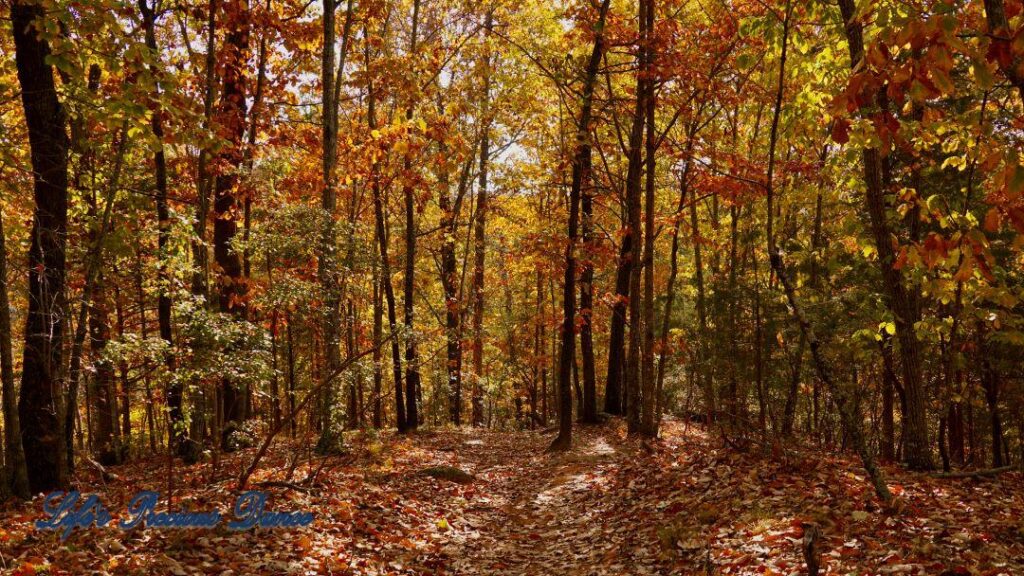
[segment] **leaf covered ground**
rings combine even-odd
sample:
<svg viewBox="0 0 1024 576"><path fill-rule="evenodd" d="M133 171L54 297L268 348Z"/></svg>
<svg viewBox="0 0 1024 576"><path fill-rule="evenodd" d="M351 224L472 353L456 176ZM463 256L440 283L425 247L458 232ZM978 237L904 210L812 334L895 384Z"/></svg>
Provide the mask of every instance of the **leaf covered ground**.
<svg viewBox="0 0 1024 576"><path fill-rule="evenodd" d="M268 486L268 509L311 509L316 515L312 526L302 529L231 532L222 525L214 530L145 529L126 532L110 528L74 532L63 544L55 533L35 530L32 522L43 517L41 497L24 504L6 503L0 518L0 568L16 574L460 574L471 575L806 574L800 549L803 522L818 522L824 534L822 566L826 574L1024 574L1024 482L1017 472L984 479L942 479L888 468L890 486L899 497L899 511L887 513L876 506L854 461L791 451L771 457L735 451L678 422L666 422L663 440L654 445L628 439L621 421L577 430L575 449L565 454L545 454L551 433L462 430L426 431L410 437L359 434L349 441L349 454L324 461L309 457L306 442L277 444L254 482L315 477L310 491ZM216 505L227 515L237 494L234 477L253 452L245 449L222 460L214 477L210 463L175 470L175 509L207 510ZM95 469L81 470L76 480L81 490L96 493L116 518L134 492L145 489L167 492L167 462L155 457L110 469L117 477L104 481Z"/></svg>

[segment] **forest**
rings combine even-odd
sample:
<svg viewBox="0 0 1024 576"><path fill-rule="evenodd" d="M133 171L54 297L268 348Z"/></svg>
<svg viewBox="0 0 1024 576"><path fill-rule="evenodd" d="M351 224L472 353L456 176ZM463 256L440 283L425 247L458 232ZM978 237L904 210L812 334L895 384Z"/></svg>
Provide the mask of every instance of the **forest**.
<svg viewBox="0 0 1024 576"><path fill-rule="evenodd" d="M15 574L517 574L528 575L723 574L1024 575L1024 52L1024 1L995 0L2 0L0 43L0 571ZM172 526L175 513L221 512L258 500L270 513L253 529ZM274 526L291 510L313 523Z"/></svg>

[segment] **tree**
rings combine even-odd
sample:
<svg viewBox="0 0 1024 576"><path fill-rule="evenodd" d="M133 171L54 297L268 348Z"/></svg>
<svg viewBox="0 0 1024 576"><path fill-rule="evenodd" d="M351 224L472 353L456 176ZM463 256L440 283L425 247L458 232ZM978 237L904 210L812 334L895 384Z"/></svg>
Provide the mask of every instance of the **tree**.
<svg viewBox="0 0 1024 576"><path fill-rule="evenodd" d="M888 307L893 315L900 353L907 412L903 414L905 434L904 460L910 468L920 470L928 470L934 468L925 413L925 396L921 374L920 343L915 333L913 303L902 273L896 266L896 255L892 246L893 235L886 213L886 204L880 153L877 149L866 147L862 151L862 160L866 201ZM851 64L854 69L864 56L863 25L858 21L853 0L840 0Z"/></svg>
<svg viewBox="0 0 1024 576"><path fill-rule="evenodd" d="M485 304L485 279L486 233L488 210L488 165L490 153L489 127L490 69L490 59L486 52L482 60L483 74L483 86L481 100L481 131L479 177L479 185L477 190L474 235L474 258L472 290L473 308L473 322L472 326L473 340L472 350L473 356L472 421L474 426L482 426L484 417L483 406L483 390L482 385L484 377L483 344L483 324ZM491 33L493 12L488 11L484 25L485 37Z"/></svg>
<svg viewBox="0 0 1024 576"><path fill-rule="evenodd" d="M559 352L558 380L559 433L550 448L553 452L571 449L572 439L572 405L571 382L572 367L575 363L576 265L576 247L578 224L578 211L581 191L585 179L589 177L592 161L590 139L590 125L592 116L593 96L599 67L605 47L604 31L610 0L603 0L593 26L594 43L584 75L583 88L580 99L580 113L574 147L565 251L565 265L563 291L563 305Z"/></svg>
<svg viewBox="0 0 1024 576"><path fill-rule="evenodd" d="M31 151L35 207L28 260L29 276L28 307L22 363L23 367L19 404L19 415L30 488L34 493L67 487L67 475L61 417L62 412L65 255L68 200L68 159L69 141L66 129L66 115L56 92L53 67L46 61L51 52L47 39L41 34L44 11L40 4L16 0L11 3L11 23L15 47L15 57Z"/></svg>
<svg viewBox="0 0 1024 576"><path fill-rule="evenodd" d="M232 246L238 231L238 220L243 202L242 192L239 187L239 170L244 159L243 137L246 125L246 62L248 57L250 28L248 0L227 0L224 6L225 39L221 61L222 92L217 114L217 128L222 138L228 143L215 157L214 163L218 171L214 187L214 257L220 271L218 279L219 310L239 320L246 318L246 301L247 285L243 274L241 253ZM224 427L222 431L224 446L233 427L238 425L244 417L244 395L239 388L239 383L226 376L221 379L221 399Z"/></svg>
<svg viewBox="0 0 1024 576"><path fill-rule="evenodd" d="M4 427L4 476L1 480L4 488L9 488L10 492L19 498L26 499L30 497L30 490L17 406L15 399L15 378L12 353L10 304L8 292L8 283L6 241L6 236L3 225L3 215L0 213L0 393L2 393L2 407Z"/></svg>

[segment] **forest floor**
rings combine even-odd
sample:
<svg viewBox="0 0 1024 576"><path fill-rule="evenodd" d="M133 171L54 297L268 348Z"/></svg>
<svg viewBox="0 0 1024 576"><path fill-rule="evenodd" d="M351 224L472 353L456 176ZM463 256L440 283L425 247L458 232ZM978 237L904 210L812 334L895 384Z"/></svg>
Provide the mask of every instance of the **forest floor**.
<svg viewBox="0 0 1024 576"><path fill-rule="evenodd" d="M463 430L424 431L409 437L360 433L350 439L350 454L325 461L310 458L308 441L276 444L253 482L285 480L294 460L294 483L318 469L311 491L269 486L268 510L312 510L316 516L310 528L233 532L225 528L176 530L151 528L126 532L114 528L77 530L63 543L56 533L36 530L32 522L43 517L41 497L25 504L6 503L0 514L0 569L18 574L367 574L507 575L806 574L801 552L802 522L815 521L823 528L822 567L825 574L1024 574L1024 480L1017 472L984 479L942 479L888 468L890 486L900 499L898 513L877 510L855 462L811 452L740 453L680 422L666 421L664 439L653 444L627 439L622 422L615 421L599 426L578 428L574 450L561 455L544 454L552 433ZM175 509L208 510L217 505L227 516L237 494L234 478L254 452L249 448L224 458L214 479L210 463L175 470ZM95 469L82 469L75 482L84 491L97 493L116 519L133 493L145 489L167 492L166 458L152 458L109 469L118 476L104 481ZM435 468L434 477L424 472L438 466L452 466L474 476L463 478Z"/></svg>

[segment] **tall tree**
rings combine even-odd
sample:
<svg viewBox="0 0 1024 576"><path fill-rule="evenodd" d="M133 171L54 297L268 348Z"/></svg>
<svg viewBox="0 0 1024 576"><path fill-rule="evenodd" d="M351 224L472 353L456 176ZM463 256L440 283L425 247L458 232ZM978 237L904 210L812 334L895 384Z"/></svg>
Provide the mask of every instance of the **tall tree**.
<svg viewBox="0 0 1024 576"><path fill-rule="evenodd" d="M415 325L415 259L416 249L415 192L412 180L412 155L407 150L404 160L405 181L403 185L403 194L405 206L405 268L403 288L404 323L405 337L406 419L407 429L415 430L419 423L417 404L420 383L419 362L416 344ZM412 26L409 55L414 70L416 65L418 28L419 22L420 0L413 0ZM407 124L411 123L414 113L414 105L412 101L406 106L405 116Z"/></svg>
<svg viewBox="0 0 1024 576"><path fill-rule="evenodd" d="M24 500L30 497L29 483L18 412L15 396L15 379L12 349L10 304L8 286L6 240L2 213L0 213L0 394L2 394L2 406L4 429L4 457L5 475L0 481L9 487L11 493Z"/></svg>
<svg viewBox="0 0 1024 576"><path fill-rule="evenodd" d="M399 432L406 432L408 425L402 383L402 359L398 340L395 336L397 329L397 320L395 298L388 252L389 237L388 236L386 207L380 180L380 164L374 151L370 175L375 225L375 241L379 250L380 268L380 280L386 300L391 346L393 375L395 391L396 425ZM367 86L367 121L371 134L377 128L376 97L373 72L368 75ZM366 68L371 70L371 47L368 41L365 51Z"/></svg>
<svg viewBox="0 0 1024 576"><path fill-rule="evenodd" d="M336 178L338 126L338 112L336 82L340 84L346 56L348 34L351 28L352 0L348 2L338 77L335 76L336 12L337 3L333 0L323 0L323 47L321 63L322 173L321 208L323 212L317 262L319 281L325 296L322 324L325 366L325 375L334 375L342 363L340 352L340 283L338 273L335 215L337 204ZM317 448L322 453L336 452L340 447L341 439L340 424L334 414L335 408L336 386L327 382L324 387L324 398L323 426Z"/></svg>
<svg viewBox="0 0 1024 576"><path fill-rule="evenodd" d="M153 160L155 173L158 251L158 284L160 288L158 299L158 326L160 338L166 343L168 352L165 357L165 364L168 371L174 374L176 363L173 351L171 281L167 263L169 258L171 223L168 199L168 182L167 163L164 148L163 112L161 98L159 61L160 55L156 39L156 9L146 0L139 0L139 8L142 15L146 46L150 53L149 71L153 78L154 91L150 101L150 126L154 142ZM189 442L183 410L183 382L175 376L169 381L166 394L169 423L170 443L173 451L185 457L188 462L195 462L198 456L198 447Z"/></svg>
<svg viewBox="0 0 1024 576"><path fill-rule="evenodd" d="M592 148L590 136L594 90L600 64L605 48L605 24L611 0L602 0L593 28L594 44L584 75L584 82L580 100L580 113L574 146L565 250L565 263L563 293L563 315L560 337L558 379L559 433L548 450L554 451L566 451L572 446L572 399L571 384L572 368L575 363L576 266L576 247L578 227L580 195L584 181L588 178L592 165Z"/></svg>
<svg viewBox="0 0 1024 576"><path fill-rule="evenodd" d="M220 311L240 320L246 319L247 303L247 286L242 267L242 256L232 245L236 237L244 198L239 186L239 170L245 159L243 140L246 124L247 92L246 71L249 48L250 24L248 0L226 0L223 9L225 40L222 48L221 65L222 90L218 113L217 127L219 134L227 143L215 157L216 175L214 189L214 258L219 269L218 286ZM223 420L226 425L222 431L226 440L233 427L228 423L239 424L244 417L244 396L236 380L226 375L221 381L221 397Z"/></svg>
<svg viewBox="0 0 1024 576"><path fill-rule="evenodd" d="M654 29L656 5L654 0L646 0L645 25L645 38L647 89L645 105L646 127L645 153L646 158L644 210L643 297L642 315L643 323L641 358L641 375L642 385L640 405L634 408L639 414L639 432L648 437L656 437L658 433L658 419L655 412L658 406L657 399L658 393L655 372L655 297L654 292L655 242L655 190L657 139L655 120L656 104L655 81L652 75L655 60Z"/></svg>
<svg viewBox="0 0 1024 576"><path fill-rule="evenodd" d="M628 143L628 163L625 190L627 224L624 236L630 236L630 251L619 265L629 265L629 289L628 296L629 328L624 376L625 410L630 432L640 432L640 425L642 372L641 367L641 343L644 326L641 311L642 298L641 289L641 260L643 235L641 202L643 186L643 175L644 129L647 117L647 101L651 97L650 88L649 38L647 24L647 11L651 0L640 0L638 7L638 39L636 84L633 121Z"/></svg>
<svg viewBox="0 0 1024 576"><path fill-rule="evenodd" d="M12 0L10 12L15 48L15 58L30 146L34 185L33 194L35 206L28 259L28 312L26 321L19 406L19 413L30 488L34 493L67 487L62 418L62 398L65 268L68 197L68 141L66 116L56 90L53 67L47 62L51 48L42 33L46 16L42 4L24 0Z"/></svg>
<svg viewBox="0 0 1024 576"><path fill-rule="evenodd" d="M866 204L883 284L886 303L893 316L899 349L905 399L907 412L903 414L904 442L904 460L909 467L916 470L929 470L934 468L925 409L926 398L922 378L920 343L915 331L915 297L911 294L901 270L896 267L896 255L893 245L893 233L887 214L886 190L883 184L883 169L879 149L865 146L861 153ZM857 69L864 57L863 25L852 0L839 0L852 68Z"/></svg>
<svg viewBox="0 0 1024 576"><path fill-rule="evenodd" d="M483 392L482 385L484 377L483 344L483 320L485 305L485 278L486 230L488 211L488 167L490 152L490 55L487 48L487 42L492 30L493 12L489 10L486 16L484 28L485 51L482 63L483 86L480 113L482 126L481 131L479 181L477 196L476 218L474 232L474 261L472 291L473 305L473 367L474 373L472 393L472 421L474 426L483 426Z"/></svg>

